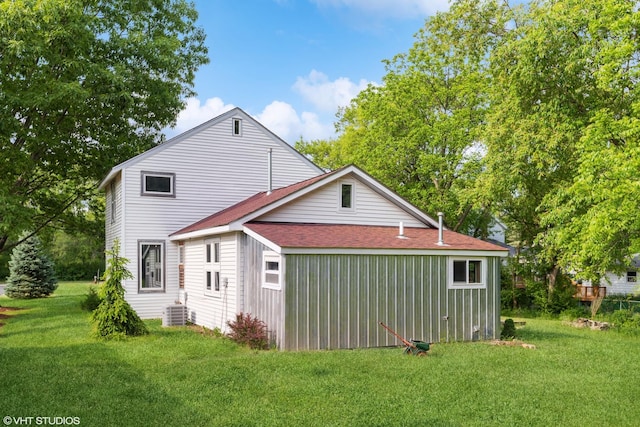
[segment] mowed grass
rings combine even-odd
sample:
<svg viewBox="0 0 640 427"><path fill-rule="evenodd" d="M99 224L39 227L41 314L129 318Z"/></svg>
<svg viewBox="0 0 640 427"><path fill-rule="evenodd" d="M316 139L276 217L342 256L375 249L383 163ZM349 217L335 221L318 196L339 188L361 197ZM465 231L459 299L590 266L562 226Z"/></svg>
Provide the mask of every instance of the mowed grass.
<svg viewBox="0 0 640 427"><path fill-rule="evenodd" d="M530 425L535 426L637 426L640 419L640 339L611 332L579 330L554 320L526 319L527 325L518 330L519 337L537 348L493 346L485 342L434 344L428 357L404 356L400 348L301 352L251 351L226 340L203 335L188 328L162 328L160 320L148 321L151 335L106 343L92 338L88 314L78 307L89 284L64 283L50 299L21 301L0 297L0 305L24 308L13 312L0 329L0 417L78 417L83 426L327 426L334 425L367 426L409 425L440 426Z"/></svg>

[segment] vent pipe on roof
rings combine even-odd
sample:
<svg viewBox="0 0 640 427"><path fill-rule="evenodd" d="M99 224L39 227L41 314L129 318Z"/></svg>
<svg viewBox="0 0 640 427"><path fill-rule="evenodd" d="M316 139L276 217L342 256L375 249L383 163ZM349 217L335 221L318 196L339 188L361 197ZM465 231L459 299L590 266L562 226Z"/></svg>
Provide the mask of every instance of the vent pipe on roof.
<svg viewBox="0 0 640 427"><path fill-rule="evenodd" d="M439 221L438 228L438 240L437 244L441 246L445 244L444 242L443 235L443 216L444 216L443 212L438 212Z"/></svg>
<svg viewBox="0 0 640 427"><path fill-rule="evenodd" d="M272 148L267 149L268 157L268 184L267 195L270 195L272 191Z"/></svg>
<svg viewBox="0 0 640 427"><path fill-rule="evenodd" d="M398 238L403 239L407 239L407 238L404 234L404 225L402 221L400 221L399 224L399 233L397 237Z"/></svg>

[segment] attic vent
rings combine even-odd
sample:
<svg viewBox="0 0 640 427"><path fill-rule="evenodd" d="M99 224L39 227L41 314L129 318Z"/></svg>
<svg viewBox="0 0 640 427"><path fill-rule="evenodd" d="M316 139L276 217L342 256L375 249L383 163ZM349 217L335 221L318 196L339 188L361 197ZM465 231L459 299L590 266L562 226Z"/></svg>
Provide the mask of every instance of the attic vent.
<svg viewBox="0 0 640 427"><path fill-rule="evenodd" d="M186 324L187 312L187 306L180 304L176 304L174 305L170 305L166 307L163 313L162 325L163 327L172 326L183 326Z"/></svg>

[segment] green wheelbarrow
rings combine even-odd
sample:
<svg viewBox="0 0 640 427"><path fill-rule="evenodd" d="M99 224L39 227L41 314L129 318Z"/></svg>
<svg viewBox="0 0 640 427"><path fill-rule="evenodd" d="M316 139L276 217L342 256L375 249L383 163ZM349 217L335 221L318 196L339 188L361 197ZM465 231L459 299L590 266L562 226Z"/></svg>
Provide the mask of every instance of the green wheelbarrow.
<svg viewBox="0 0 640 427"><path fill-rule="evenodd" d="M430 343L423 341L411 339L409 341L402 337L389 327L380 321L379 324L389 332L397 338L405 345L404 354L410 354L418 356L426 356L428 351L430 350Z"/></svg>

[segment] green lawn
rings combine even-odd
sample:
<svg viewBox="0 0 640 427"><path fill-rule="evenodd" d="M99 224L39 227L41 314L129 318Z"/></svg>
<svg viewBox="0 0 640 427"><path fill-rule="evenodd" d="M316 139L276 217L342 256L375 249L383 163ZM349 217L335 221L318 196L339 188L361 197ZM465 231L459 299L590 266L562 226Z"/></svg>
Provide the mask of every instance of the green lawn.
<svg viewBox="0 0 640 427"><path fill-rule="evenodd" d="M267 425L348 426L395 425L471 426L475 425L594 426L628 426L640 424L640 338L624 336L612 331L602 332L575 329L553 320L527 319L527 325L518 330L520 338L538 348L494 346L483 343L434 344L428 357L404 356L399 348L340 351L288 352L256 352L238 347L229 341L205 336L184 328L162 328L159 320L148 322L151 335L117 342L101 342L90 337L89 315L78 308L88 284L64 283L49 299L21 301L0 297L0 305L25 308L11 313L0 329L0 417L16 417L46 417L79 417L81 426L146 426Z"/></svg>

